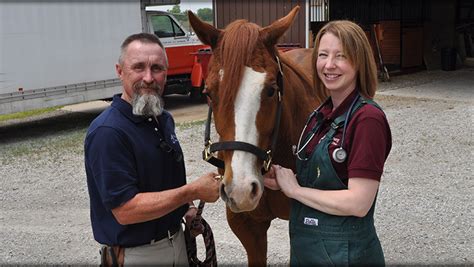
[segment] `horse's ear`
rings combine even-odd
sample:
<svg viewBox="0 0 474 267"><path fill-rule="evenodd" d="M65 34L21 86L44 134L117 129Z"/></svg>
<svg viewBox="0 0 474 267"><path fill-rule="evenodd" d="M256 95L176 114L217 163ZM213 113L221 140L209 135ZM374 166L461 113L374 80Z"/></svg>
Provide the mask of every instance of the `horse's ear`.
<svg viewBox="0 0 474 267"><path fill-rule="evenodd" d="M188 16L190 24L193 29L200 40L205 44L210 45L213 49L216 47L218 39L222 31L218 29L209 24L202 21L192 12L188 10Z"/></svg>
<svg viewBox="0 0 474 267"><path fill-rule="evenodd" d="M279 39L288 29L292 24L300 8L299 6L295 6L286 16L274 22L270 25L262 29L261 32L265 41L267 44L272 46L277 43Z"/></svg>

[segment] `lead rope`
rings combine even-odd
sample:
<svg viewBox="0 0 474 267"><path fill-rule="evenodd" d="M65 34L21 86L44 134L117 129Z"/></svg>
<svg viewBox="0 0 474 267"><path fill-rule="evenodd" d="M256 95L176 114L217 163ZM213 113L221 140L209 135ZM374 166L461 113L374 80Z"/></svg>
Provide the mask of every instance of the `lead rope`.
<svg viewBox="0 0 474 267"><path fill-rule="evenodd" d="M196 216L192 221L189 229L185 223L185 236L188 258L189 266L192 267L202 266L209 267L213 267L217 266L217 260L214 239L211 227L202 217L202 212L204 207L205 201L200 201L198 206L198 210ZM206 258L204 261L200 261L197 256L196 237L201 234L202 234L205 245L206 253Z"/></svg>

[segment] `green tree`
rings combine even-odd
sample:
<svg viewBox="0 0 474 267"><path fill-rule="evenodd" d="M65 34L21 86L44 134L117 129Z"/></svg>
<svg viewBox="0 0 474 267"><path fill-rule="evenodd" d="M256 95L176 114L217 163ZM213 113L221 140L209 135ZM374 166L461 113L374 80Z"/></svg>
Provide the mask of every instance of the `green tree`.
<svg viewBox="0 0 474 267"><path fill-rule="evenodd" d="M171 9L167 10L170 13L174 15L174 16L180 23L181 24L187 28L190 28L186 26L189 25L186 11L181 11L180 5L174 5Z"/></svg>
<svg viewBox="0 0 474 267"><path fill-rule="evenodd" d="M213 18L213 13L211 8L201 8L197 10L197 16L201 18L203 20L207 22L211 22L212 24Z"/></svg>
<svg viewBox="0 0 474 267"><path fill-rule="evenodd" d="M173 9L166 10L170 13L175 14L180 14L181 12L180 5L175 5L171 8Z"/></svg>
<svg viewBox="0 0 474 267"><path fill-rule="evenodd" d="M174 5L172 8L167 10L169 13L173 14L173 15L184 28L188 31L193 31L190 27L187 14L187 10L182 11L180 7L180 5ZM211 8L201 8L197 10L197 16L203 20L211 24L212 24L213 20L213 13Z"/></svg>

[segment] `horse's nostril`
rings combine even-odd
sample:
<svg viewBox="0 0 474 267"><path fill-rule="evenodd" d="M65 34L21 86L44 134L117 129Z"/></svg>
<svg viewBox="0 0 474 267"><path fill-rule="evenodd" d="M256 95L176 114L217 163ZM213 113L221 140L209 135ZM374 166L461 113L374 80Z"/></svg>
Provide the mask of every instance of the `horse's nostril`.
<svg viewBox="0 0 474 267"><path fill-rule="evenodd" d="M259 189L257 182L252 182L251 185L252 188L251 193L251 197L253 198L257 196Z"/></svg>

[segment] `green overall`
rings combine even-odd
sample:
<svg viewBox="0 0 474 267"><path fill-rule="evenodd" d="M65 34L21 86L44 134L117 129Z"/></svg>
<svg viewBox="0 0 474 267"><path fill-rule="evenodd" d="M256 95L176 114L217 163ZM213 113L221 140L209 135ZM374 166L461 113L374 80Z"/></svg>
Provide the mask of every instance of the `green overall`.
<svg viewBox="0 0 474 267"><path fill-rule="evenodd" d="M290 219L291 266L314 266L318 265L333 266L365 265L370 266L384 266L384 257L381 245L375 230L373 218L375 204L375 200L367 215L362 218L351 216L338 216L325 213L307 206L295 200L292 200ZM343 128L346 113L334 120L329 131L323 138L306 161L297 159L297 175L298 183L303 187L314 188L324 190L343 190L348 188L338 176L333 167L328 151L329 145L338 129ZM353 113L364 104L369 103L378 107L373 101L360 97L353 109ZM314 127L304 138L304 143L321 125L322 120L318 120Z"/></svg>

